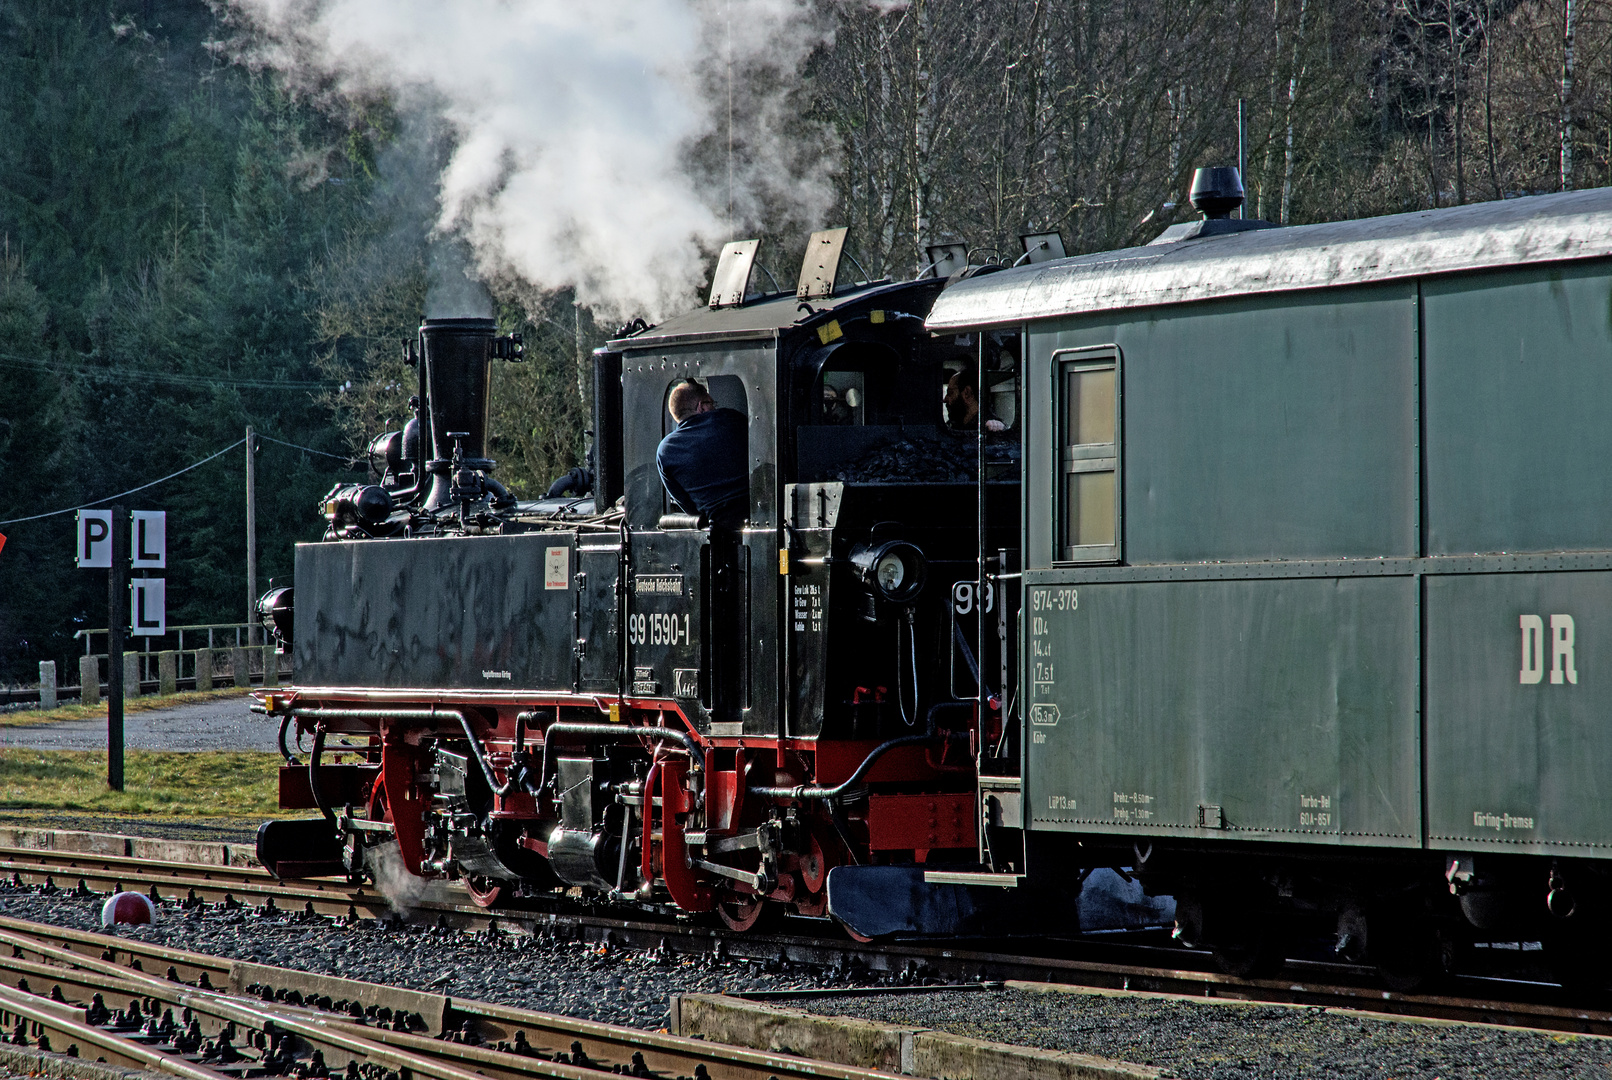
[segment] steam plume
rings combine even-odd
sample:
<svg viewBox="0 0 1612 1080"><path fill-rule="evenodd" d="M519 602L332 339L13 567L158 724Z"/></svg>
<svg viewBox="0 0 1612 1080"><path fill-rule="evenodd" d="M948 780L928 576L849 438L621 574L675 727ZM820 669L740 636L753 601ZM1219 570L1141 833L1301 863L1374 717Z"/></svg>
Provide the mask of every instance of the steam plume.
<svg viewBox="0 0 1612 1080"><path fill-rule="evenodd" d="M251 33L245 55L308 85L322 84L352 95L386 94L401 107L446 123L454 146L439 180L439 230L468 241L481 277L511 274L541 289L576 288L579 300L607 314L660 316L691 301L709 251L763 219L815 223L830 199L822 155L805 160L782 129L793 121L784 102L806 53L823 38L805 0L402 0L230 0ZM730 110L737 126L734 153L728 154Z"/></svg>

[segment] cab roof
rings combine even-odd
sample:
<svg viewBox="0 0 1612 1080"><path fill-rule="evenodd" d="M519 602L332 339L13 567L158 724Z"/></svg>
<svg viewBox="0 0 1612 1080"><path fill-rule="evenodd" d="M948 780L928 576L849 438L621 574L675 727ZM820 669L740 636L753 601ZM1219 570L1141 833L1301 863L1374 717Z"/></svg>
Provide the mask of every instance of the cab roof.
<svg viewBox="0 0 1612 1080"><path fill-rule="evenodd" d="M831 315L883 295L908 290L915 285L936 287L939 283L932 278L914 282L879 281L851 288L832 297L803 301L792 292L751 301L739 306L694 309L631 336L610 341L607 346L610 350L625 352L677 343L700 341L742 340L773 337L787 329L807 326L824 315ZM810 310L803 310L802 305L809 305Z"/></svg>
<svg viewBox="0 0 1612 1080"><path fill-rule="evenodd" d="M1589 259L1612 255L1612 187L1348 221L1235 233L1078 256L970 278L945 289L932 308L926 325L933 332L950 332L1096 312L1169 305L1271 292L1325 288L1507 266Z"/></svg>

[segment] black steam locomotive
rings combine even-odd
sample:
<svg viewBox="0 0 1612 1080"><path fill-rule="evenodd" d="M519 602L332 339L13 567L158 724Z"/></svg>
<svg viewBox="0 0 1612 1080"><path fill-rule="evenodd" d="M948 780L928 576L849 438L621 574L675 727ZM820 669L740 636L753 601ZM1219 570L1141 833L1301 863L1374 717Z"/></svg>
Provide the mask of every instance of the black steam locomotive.
<svg viewBox="0 0 1612 1080"><path fill-rule="evenodd" d="M325 500L326 541L297 548L294 634L291 589L271 591L260 607L295 661L296 687L262 694L261 708L282 720L282 806L322 810L321 819L267 823L259 836L262 861L282 876L373 872L377 859L398 857L411 874L462 880L479 904L562 886L719 916L735 929L748 928L768 904L811 916L828 911L830 878L890 866L1018 873L1024 858L1013 830L996 828L981 783L1012 793L1020 747L1003 717L1012 657L998 578L1018 547L1017 334L930 336L923 320L948 280L980 272L944 248L933 271L913 282L836 283L844 229L814 235L796 291L758 295L749 285L757 242L728 245L707 307L652 328L634 327L595 354L590 492L521 502L494 479L486 451L488 365L520 358L520 344L481 319L426 320L410 353L421 370L415 419L371 444L380 482L336 487ZM715 529L669 500L655 464L672 387L691 378L748 420L748 511L738 530ZM292 726L312 750L302 762L288 744Z"/></svg>

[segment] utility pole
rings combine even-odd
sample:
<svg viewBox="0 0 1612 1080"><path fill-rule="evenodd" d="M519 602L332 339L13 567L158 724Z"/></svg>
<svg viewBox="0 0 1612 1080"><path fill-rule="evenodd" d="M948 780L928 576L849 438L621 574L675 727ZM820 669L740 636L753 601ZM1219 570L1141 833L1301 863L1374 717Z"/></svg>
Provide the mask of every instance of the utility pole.
<svg viewBox="0 0 1612 1080"><path fill-rule="evenodd" d="M121 504L111 507L111 563L108 572L108 702L107 725L108 767L107 782L112 791L124 791L124 688L123 683L124 619L129 603L126 579L126 564L129 557L127 516Z"/></svg>
<svg viewBox="0 0 1612 1080"><path fill-rule="evenodd" d="M254 429L249 425L245 428L246 560L246 606L247 640L249 645L256 645L259 641L258 628L256 619L257 571L256 504L254 455L255 447Z"/></svg>

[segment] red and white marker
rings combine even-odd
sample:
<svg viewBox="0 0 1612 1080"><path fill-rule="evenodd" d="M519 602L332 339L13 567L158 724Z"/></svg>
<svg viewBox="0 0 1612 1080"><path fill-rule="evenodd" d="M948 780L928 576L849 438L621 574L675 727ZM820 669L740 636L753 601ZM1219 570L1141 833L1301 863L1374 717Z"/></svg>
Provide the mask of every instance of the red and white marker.
<svg viewBox="0 0 1612 1080"><path fill-rule="evenodd" d="M109 927L119 923L133 925L154 923L156 918L156 909L149 897L139 892L123 891L110 896L103 905L101 915L103 926Z"/></svg>

